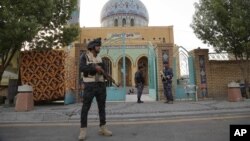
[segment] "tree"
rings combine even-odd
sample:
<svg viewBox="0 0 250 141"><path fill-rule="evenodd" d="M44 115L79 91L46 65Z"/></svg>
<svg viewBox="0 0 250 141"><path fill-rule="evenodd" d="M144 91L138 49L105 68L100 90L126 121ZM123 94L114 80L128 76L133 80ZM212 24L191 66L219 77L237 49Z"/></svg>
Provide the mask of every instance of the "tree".
<svg viewBox="0 0 250 141"><path fill-rule="evenodd" d="M193 20L191 26L193 28L194 32L199 39L203 40L203 42L208 44L214 47L217 52L225 51L234 55L236 59L239 63L242 73L242 77L246 84L250 80L248 73L250 70L250 25L250 0L200 0L199 3L195 3L195 8L196 10L193 16Z"/></svg>
<svg viewBox="0 0 250 141"><path fill-rule="evenodd" d="M1 0L0 3L0 81L1 83L3 73L6 69L15 54L19 52L24 45L28 45L30 49L50 49L54 47L62 47L74 41L79 34L79 25L67 25L67 22L70 18L71 14L76 8L77 0Z"/></svg>

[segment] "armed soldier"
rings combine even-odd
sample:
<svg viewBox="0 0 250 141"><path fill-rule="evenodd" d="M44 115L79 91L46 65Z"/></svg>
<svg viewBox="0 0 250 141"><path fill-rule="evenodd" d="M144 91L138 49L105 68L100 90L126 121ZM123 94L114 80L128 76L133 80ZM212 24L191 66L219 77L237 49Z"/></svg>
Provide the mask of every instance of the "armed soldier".
<svg viewBox="0 0 250 141"><path fill-rule="evenodd" d="M92 101L95 96L98 105L99 113L100 128L99 133L101 135L108 136L112 136L112 132L107 129L106 124L106 114L105 110L106 100L106 88L104 80L105 78L103 74L105 69L105 66L102 61L101 57L97 56L100 51L101 42L101 38L97 38L89 43L87 47L89 49L88 50L85 54L81 55L80 62L80 71L83 72L84 91L83 100L84 98L81 113L81 125L79 137L79 140L83 140L86 138L87 130L87 122L88 112L91 106Z"/></svg>
<svg viewBox="0 0 250 141"><path fill-rule="evenodd" d="M162 72L161 73L162 83L163 81L164 94L166 98L166 99L165 103L173 104L172 86L172 81L173 73L172 68L169 67L169 65L168 61L166 61L162 64L164 64L164 67Z"/></svg>
<svg viewBox="0 0 250 141"><path fill-rule="evenodd" d="M142 94L144 86L145 80L144 76L143 75L144 66L141 64L139 65L138 66L138 70L136 71L134 79L137 90L137 103L144 103L141 99Z"/></svg>

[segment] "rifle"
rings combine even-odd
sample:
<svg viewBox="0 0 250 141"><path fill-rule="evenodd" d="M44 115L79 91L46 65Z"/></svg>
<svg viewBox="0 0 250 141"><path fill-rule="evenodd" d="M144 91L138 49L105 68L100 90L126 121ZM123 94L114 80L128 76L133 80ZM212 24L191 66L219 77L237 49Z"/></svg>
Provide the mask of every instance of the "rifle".
<svg viewBox="0 0 250 141"><path fill-rule="evenodd" d="M160 73L163 79L165 80L169 80L170 79L168 74L166 77L162 71L160 71Z"/></svg>
<svg viewBox="0 0 250 141"><path fill-rule="evenodd" d="M113 83L114 83L117 88L118 86L119 88L120 84L116 83L114 79L107 73L102 69L101 71L104 76Z"/></svg>
<svg viewBox="0 0 250 141"><path fill-rule="evenodd" d="M164 80L168 80L167 79L163 72L161 71L160 70L160 74Z"/></svg>
<svg viewBox="0 0 250 141"><path fill-rule="evenodd" d="M101 73L105 76L107 80L109 80L113 83L114 83L117 88L118 86L119 88L120 84L115 82L115 81L108 73L103 70L105 69L101 69ZM94 62L93 66L98 66L102 67L103 66L95 63Z"/></svg>
<svg viewBox="0 0 250 141"><path fill-rule="evenodd" d="M114 79L107 73L103 70L103 68L102 63L94 63L91 65L95 67L98 66L102 67L101 72L106 78L106 79L111 81L111 82L115 84L115 86L119 87L121 85L118 83L116 83ZM85 54L86 58L89 60L88 56Z"/></svg>

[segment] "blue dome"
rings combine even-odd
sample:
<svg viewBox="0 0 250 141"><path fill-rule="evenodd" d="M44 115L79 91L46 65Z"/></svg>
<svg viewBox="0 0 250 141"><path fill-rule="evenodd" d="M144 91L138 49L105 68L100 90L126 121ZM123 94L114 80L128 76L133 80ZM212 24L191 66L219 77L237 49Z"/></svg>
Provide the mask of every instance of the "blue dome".
<svg viewBox="0 0 250 141"><path fill-rule="evenodd" d="M148 22L149 19L148 12L144 4L139 0L109 0L104 6L102 9L101 14L101 22L107 18L117 15L131 15L139 17L143 19Z"/></svg>

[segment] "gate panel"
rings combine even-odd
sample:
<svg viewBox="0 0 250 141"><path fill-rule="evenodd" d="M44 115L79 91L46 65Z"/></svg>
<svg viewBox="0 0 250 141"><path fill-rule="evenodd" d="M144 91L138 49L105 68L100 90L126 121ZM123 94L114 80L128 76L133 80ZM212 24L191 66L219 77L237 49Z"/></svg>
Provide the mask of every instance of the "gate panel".
<svg viewBox="0 0 250 141"><path fill-rule="evenodd" d="M155 63L156 59L154 58L156 58L154 50L152 46L149 46L148 49L148 71L149 75L148 73L149 78L148 76L149 80L149 96L154 99L156 100L157 99L156 82L156 61Z"/></svg>
<svg viewBox="0 0 250 141"><path fill-rule="evenodd" d="M106 56L104 55L113 56L118 56L122 55L122 65L125 70L126 70L125 65L125 52L126 46L125 41L125 37L122 32L122 37L116 38L112 38L108 39L105 43L103 43L100 54ZM125 101L126 97L126 81L124 76L125 76L124 72L125 73L122 69L117 71L120 72L122 72L123 76L123 81L120 86L121 87L115 87L111 82L107 82L107 85L106 90L107 96L106 100L109 101ZM109 64L107 65L108 73L112 76L114 76L113 73L117 73L118 72L112 72L112 64L110 60L109 59ZM115 49L109 49L113 47L117 48ZM121 47L117 47L118 44Z"/></svg>
<svg viewBox="0 0 250 141"><path fill-rule="evenodd" d="M190 90L187 90L187 85L194 85L194 74L193 61L192 57L188 57L188 61L189 73L188 78L181 78L177 79L176 88L176 94L175 99L182 100L195 100L195 93L190 93L189 94ZM175 60L176 62L176 57Z"/></svg>
<svg viewBox="0 0 250 141"><path fill-rule="evenodd" d="M195 84L195 73L193 61L193 57L189 55L189 53L185 48L181 47L180 46L177 52L174 57L174 72L180 71L178 72L180 72L179 76L175 75L175 99L178 100L195 100L196 98L196 89L192 90L191 91L191 86L194 86ZM181 74L181 72L185 72L185 74ZM177 61L179 61L179 64L181 65L178 65ZM184 71L181 69L185 69ZM182 50L179 50L180 49ZM178 57L180 58L177 58Z"/></svg>

